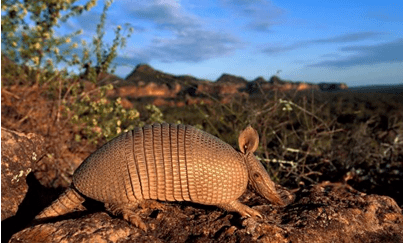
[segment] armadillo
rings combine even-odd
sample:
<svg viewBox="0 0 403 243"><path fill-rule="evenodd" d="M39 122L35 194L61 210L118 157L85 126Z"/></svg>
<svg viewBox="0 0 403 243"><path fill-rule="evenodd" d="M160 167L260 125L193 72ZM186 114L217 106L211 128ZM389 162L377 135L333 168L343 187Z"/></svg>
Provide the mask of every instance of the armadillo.
<svg viewBox="0 0 403 243"><path fill-rule="evenodd" d="M141 228L145 227L133 210L142 202L148 199L163 201L188 201L200 204L217 206L228 211L236 212L245 217L262 217L259 212L241 203L238 199L246 190L248 185L256 192L274 204L279 205L285 204L277 192L273 183L262 164L257 160L253 153L258 148L259 138L256 130L249 126L240 133L238 140L240 151L236 151L233 147L212 135L188 125L180 125L162 123L144 126L122 134L105 144L85 159L73 174L72 185L55 201L35 218L42 219L62 215L73 211L83 203L86 197L105 203L106 208L114 214L122 214L124 219Z"/></svg>

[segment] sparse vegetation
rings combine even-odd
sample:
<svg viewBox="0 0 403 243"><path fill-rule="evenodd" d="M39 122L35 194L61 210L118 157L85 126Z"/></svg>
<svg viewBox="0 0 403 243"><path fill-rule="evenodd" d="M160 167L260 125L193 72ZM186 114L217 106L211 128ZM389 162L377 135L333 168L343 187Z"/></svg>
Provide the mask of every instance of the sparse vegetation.
<svg viewBox="0 0 403 243"><path fill-rule="evenodd" d="M126 43L126 38L130 37L132 30L128 25L127 34L123 37L121 25L115 28L115 38L110 46L104 40L106 18L108 9L113 1L106 1L91 46L88 46L84 40L81 41L82 54L81 59L77 53L78 43L72 40L78 40L81 30L62 36L57 36L56 29L71 17L79 15L95 6L97 2L92 0L82 5L74 5L75 1L62 2L58 1L46 1L24 2L14 1L2 3L2 43L5 47L2 51L2 62L6 58L10 61L2 71L5 77L2 81L2 85L13 85L17 84L25 86L35 85L42 87L41 92L51 100L57 100L55 117L56 123L60 123L62 117L78 126L81 133L75 135L76 140L81 140L84 136L89 142L96 143L103 139L109 140L118 134L140 124L139 113L136 109L127 110L122 108L120 99L108 100L106 96L107 91L113 88L112 83L105 83L105 74L114 72L113 60L117 55L118 48L123 48ZM55 67L63 63L66 67L60 70ZM18 65L11 65L12 61ZM96 65L91 65L93 60ZM71 71L76 69L78 73Z"/></svg>
<svg viewBox="0 0 403 243"><path fill-rule="evenodd" d="M157 107L151 104L137 103L130 109L123 108L121 98L111 99L107 94L114 86L113 77L108 74L113 71L113 62L119 47L124 47L126 38L130 36L130 30L123 36L121 26L116 26L114 43L107 45L103 40L106 15L110 2L106 2L92 45L82 43L83 53L81 57L74 51L79 46L75 41L80 31L64 36L56 36L55 29L60 22L89 10L97 1L90 1L81 6L74 5L74 1L61 2L57 1L13 1L2 3L2 71L2 126L18 131L39 133L45 137L48 154L40 161L36 175L43 184L50 187L67 186L74 168L97 146L123 132L146 123L164 122L191 124L215 135L234 146L239 132L249 124L259 131L260 145L257 155L267 167L274 181L290 188L316 183L325 180L345 182L364 192L391 195L402 207L403 149L403 101L400 96L387 94L323 93L319 91L289 92L273 92L246 98L234 98L231 103L222 104L217 97L210 97L214 105L194 105L182 107ZM68 66L60 71L55 67L62 62ZM43 173L49 174L46 180ZM71 158L77 159L71 163Z"/></svg>
<svg viewBox="0 0 403 243"><path fill-rule="evenodd" d="M403 202L402 193L399 186L403 172L400 162L403 158L403 100L399 99L398 95L380 94L361 94L345 92L335 93L324 93L320 91L294 92L264 94L258 99L234 99L231 104L199 105L183 108L167 108L163 110L167 121L181 120L182 123L197 124L209 132L236 146L237 133L250 124L259 131L261 142L258 151L258 155L262 162L266 164L273 179L279 183L290 188L298 187L301 183L307 185L325 180L347 182L363 192L392 195L401 205Z"/></svg>
<svg viewBox="0 0 403 243"><path fill-rule="evenodd" d="M45 136L48 154L37 164L40 169L52 173L51 177L40 182L50 187L66 186L70 183L69 178L77 165L71 164L70 158L77 155L86 156L95 149L94 144L101 144L121 133L144 123L162 119L162 114L155 108L149 107L148 117L139 113L137 109L123 109L120 98L112 99L107 97L107 91L113 88L114 78L111 74L115 68L113 62L119 48L123 48L132 31L128 24L124 30L120 25L115 27L115 37L110 45L104 41L105 22L109 6L114 1L106 1L91 46L79 38L81 30L62 36L57 33L57 28L68 19L90 10L98 1L91 0L82 5L77 5L75 1L62 2L58 1L8 1L2 3L2 126L19 131L36 133ZM42 178L42 171L36 171L37 178ZM62 69L56 68L65 65Z"/></svg>

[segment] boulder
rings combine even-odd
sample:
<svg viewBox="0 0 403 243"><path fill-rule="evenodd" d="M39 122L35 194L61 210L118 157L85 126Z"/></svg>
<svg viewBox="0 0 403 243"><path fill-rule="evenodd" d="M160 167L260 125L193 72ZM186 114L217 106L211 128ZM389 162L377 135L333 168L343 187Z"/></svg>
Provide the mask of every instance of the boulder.
<svg viewBox="0 0 403 243"><path fill-rule="evenodd" d="M31 171L33 171L36 163L44 154L43 146L44 140L42 137L32 133L25 134L3 128L1 128L1 210L1 221L16 215L20 205L25 197L28 190L28 186L26 182L26 178Z"/></svg>
<svg viewBox="0 0 403 243"><path fill-rule="evenodd" d="M112 217L102 211L81 212L72 216L47 223L27 228L13 235L10 242L121 242L274 242L403 242L403 218L402 211L393 199L386 196L368 195L355 190L347 184L324 182L322 183L297 190L294 195L287 190L279 188L280 193L285 200L289 202L288 206L282 207L273 206L264 199L248 191L240 198L242 202L261 212L264 219L241 219L239 215L226 212L213 206L207 206L188 203L165 203L156 204L151 201L146 203L138 211L144 222L148 227L148 232L143 231L116 217Z"/></svg>

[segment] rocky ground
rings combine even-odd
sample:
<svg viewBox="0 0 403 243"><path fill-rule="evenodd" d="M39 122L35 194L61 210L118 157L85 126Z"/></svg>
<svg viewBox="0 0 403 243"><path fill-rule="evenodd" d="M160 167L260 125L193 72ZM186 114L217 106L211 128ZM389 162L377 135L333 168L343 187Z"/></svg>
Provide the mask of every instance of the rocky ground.
<svg viewBox="0 0 403 243"><path fill-rule="evenodd" d="M299 188L293 191L278 186L281 195L289 204L284 207L274 206L262 198L249 191L241 197L241 201L262 213L264 219L242 219L238 214L226 212L213 206L206 206L189 203L167 203L155 204L150 202L140 208L140 215L148 228L146 232L131 225L122 219L108 214L98 202L89 200L85 205L88 210L72 213L46 222L36 223L31 222L34 216L60 194L62 190L43 187L30 171L36 170L37 162L45 155L42 149L43 137L33 134L24 134L2 128L2 239L11 242L403 242L403 217L402 210L393 199L387 196L369 195L358 191L345 183L331 183L327 181L311 186ZM51 180L42 177L46 182Z"/></svg>
<svg viewBox="0 0 403 243"><path fill-rule="evenodd" d="M266 112L259 117L253 115L255 124L260 127L261 145L261 157L295 161L290 164L271 163L271 173L276 175L279 191L287 205L283 207L274 206L249 190L240 198L241 202L261 212L263 219L243 219L238 214L227 212L216 207L187 203L148 202L136 209L149 230L138 229L119 217L109 215L98 201L88 200L83 204L87 210L72 213L42 222L33 221L34 217L60 195L69 186L74 171L85 158L98 147L82 139L78 141L76 137L81 131L61 115L59 101L38 85L25 85L2 77L1 184L2 242L347 242L403 242L402 186L403 168L402 98L398 96L384 96L364 94L354 95L346 94L315 93L313 105L319 104L318 113L310 114L303 106L312 93L298 93L293 97L280 96L271 104L263 88L272 89L291 85L296 91L301 83L287 84L275 79L268 81L260 79L250 82L238 77L224 75L214 84L187 76L173 76L159 72L147 66L140 66L126 79L132 86L124 82L120 83L109 93L110 97L124 96L128 107L149 97L169 108L163 109L165 121L174 122L180 118L183 123L200 124L207 129L218 129L229 144L234 131L244 124L235 119L240 119L251 110L246 102L265 101L258 111ZM239 92L238 107L230 103L233 109L238 111L240 117L225 113L228 106L222 106L234 92ZM297 101L300 97L300 111L294 106L293 114L284 112L277 102L281 99ZM277 139L267 138L261 134L270 135L269 126L276 132ZM212 106L189 106L200 101ZM101 79L107 82L114 82L115 78L111 76ZM313 145L307 145L305 137L312 138ZM332 130L324 130L323 125L332 125ZM295 148L291 154L286 152L287 147ZM149 90L151 96L139 97ZM307 129L304 125L309 119L311 127ZM197 109L204 109L202 113L196 114ZM288 141L288 147L283 146L283 141ZM329 138L333 140L332 144L327 144ZM144 82L151 77L152 82ZM298 134L293 141L293 134ZM275 110L281 111L276 115Z"/></svg>

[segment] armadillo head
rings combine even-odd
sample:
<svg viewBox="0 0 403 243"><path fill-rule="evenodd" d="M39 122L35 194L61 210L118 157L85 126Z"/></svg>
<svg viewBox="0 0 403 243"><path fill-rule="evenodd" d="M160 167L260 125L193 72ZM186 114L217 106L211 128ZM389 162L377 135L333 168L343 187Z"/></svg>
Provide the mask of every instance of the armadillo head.
<svg viewBox="0 0 403 243"><path fill-rule="evenodd" d="M256 192L260 195L268 200L272 203L278 205L285 205L285 204L277 192L275 188L275 184L270 178L266 170L260 162L256 158L253 153L257 149L259 142L259 137L257 131L250 126L249 126L240 133L238 140L241 153L244 155L245 161L248 171L249 182L249 186Z"/></svg>

